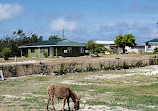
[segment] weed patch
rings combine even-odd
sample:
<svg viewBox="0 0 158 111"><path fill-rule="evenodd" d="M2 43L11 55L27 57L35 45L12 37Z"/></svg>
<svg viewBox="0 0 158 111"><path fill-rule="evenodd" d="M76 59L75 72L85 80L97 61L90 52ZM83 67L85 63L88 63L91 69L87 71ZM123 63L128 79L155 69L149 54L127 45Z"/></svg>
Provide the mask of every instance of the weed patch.
<svg viewBox="0 0 158 111"><path fill-rule="evenodd" d="M4 100L2 99L6 98L4 96L0 96L0 102Z"/></svg>
<svg viewBox="0 0 158 111"><path fill-rule="evenodd" d="M21 101L24 101L30 103L34 103L38 101L39 101L37 97L33 97L31 98L27 98Z"/></svg>
<svg viewBox="0 0 158 111"><path fill-rule="evenodd" d="M27 78L26 77L25 81L47 81L51 80L51 77L45 76L32 76Z"/></svg>

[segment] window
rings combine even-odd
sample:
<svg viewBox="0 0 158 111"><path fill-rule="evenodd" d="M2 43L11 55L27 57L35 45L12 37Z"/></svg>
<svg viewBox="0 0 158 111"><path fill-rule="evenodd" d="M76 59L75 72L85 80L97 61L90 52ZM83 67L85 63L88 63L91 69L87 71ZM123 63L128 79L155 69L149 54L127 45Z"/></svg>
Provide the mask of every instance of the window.
<svg viewBox="0 0 158 111"><path fill-rule="evenodd" d="M131 49L134 49L134 47L131 47Z"/></svg>
<svg viewBox="0 0 158 111"><path fill-rule="evenodd" d="M34 53L35 51L35 49L33 48L31 48L31 53Z"/></svg>
<svg viewBox="0 0 158 111"><path fill-rule="evenodd" d="M84 47L80 47L80 53L84 53Z"/></svg>
<svg viewBox="0 0 158 111"><path fill-rule="evenodd" d="M89 53L89 50L85 50L85 53Z"/></svg>
<svg viewBox="0 0 158 111"><path fill-rule="evenodd" d="M151 45L148 45L148 48L151 48Z"/></svg>
<svg viewBox="0 0 158 111"><path fill-rule="evenodd" d="M67 50L64 50L64 53L67 53Z"/></svg>
<svg viewBox="0 0 158 111"><path fill-rule="evenodd" d="M72 47L67 47L67 53L72 53Z"/></svg>
<svg viewBox="0 0 158 111"><path fill-rule="evenodd" d="M44 53L44 48L41 48L40 51L40 53Z"/></svg>

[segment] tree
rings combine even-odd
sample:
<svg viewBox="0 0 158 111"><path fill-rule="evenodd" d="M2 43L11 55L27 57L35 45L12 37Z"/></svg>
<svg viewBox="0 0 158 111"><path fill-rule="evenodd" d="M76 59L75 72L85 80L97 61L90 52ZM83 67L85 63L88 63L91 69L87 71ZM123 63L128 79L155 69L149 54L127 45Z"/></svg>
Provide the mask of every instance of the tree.
<svg viewBox="0 0 158 111"><path fill-rule="evenodd" d="M43 37L41 36L37 37L39 36L35 34L30 33L32 34L26 34L22 31L24 30L20 30L16 31L18 32L14 31L12 36L8 36L8 34L4 39L0 39L0 52L4 50L6 48L10 48L11 50L10 56L20 56L20 49L17 47L25 44L27 44L37 42L39 42L43 40Z"/></svg>
<svg viewBox="0 0 158 111"><path fill-rule="evenodd" d="M116 45L117 46L122 48L123 49L123 53L125 53L125 48L126 46L130 46L131 47L136 45L135 40L134 38L136 37L131 34L124 35L124 36L120 34L119 36L116 36L116 40L114 40L114 41Z"/></svg>
<svg viewBox="0 0 158 111"><path fill-rule="evenodd" d="M100 53L104 53L106 49L105 48L103 44L95 44L95 52Z"/></svg>
<svg viewBox="0 0 158 111"><path fill-rule="evenodd" d="M56 35L53 35L49 37L49 40L56 39L62 39Z"/></svg>
<svg viewBox="0 0 158 111"><path fill-rule="evenodd" d="M93 54L94 54L95 46L95 42L92 40L91 40L87 42L86 47L87 48L91 50L89 51Z"/></svg>
<svg viewBox="0 0 158 111"><path fill-rule="evenodd" d="M11 49L9 48L4 48L0 53L0 55L5 59L3 60L8 60L8 56L9 57L11 53Z"/></svg>
<svg viewBox="0 0 158 111"><path fill-rule="evenodd" d="M14 56L17 55L15 56L20 56L20 49L17 47L25 44L28 44L42 41L43 39L43 37L41 36L37 37L39 36L35 34L30 33L32 34L27 33L29 34L26 34L22 31L24 30L19 30L16 32L15 30L13 33L14 37L12 38L13 40L11 48L12 52L13 57Z"/></svg>
<svg viewBox="0 0 158 111"><path fill-rule="evenodd" d="M154 50L154 52L158 52L158 48L156 47Z"/></svg>

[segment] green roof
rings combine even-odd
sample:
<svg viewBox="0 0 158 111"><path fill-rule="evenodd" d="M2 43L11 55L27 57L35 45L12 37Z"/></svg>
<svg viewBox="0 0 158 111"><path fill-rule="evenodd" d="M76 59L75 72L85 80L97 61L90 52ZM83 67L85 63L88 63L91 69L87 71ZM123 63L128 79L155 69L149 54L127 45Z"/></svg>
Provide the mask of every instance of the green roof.
<svg viewBox="0 0 158 111"><path fill-rule="evenodd" d="M85 44L80 43L72 41L65 39L52 39L54 40L50 40L38 42L24 45L19 47L19 48L28 47L41 47L44 46L42 47L51 46L85 46Z"/></svg>
<svg viewBox="0 0 158 111"><path fill-rule="evenodd" d="M151 40L144 43L151 42L158 42L158 39L153 39Z"/></svg>

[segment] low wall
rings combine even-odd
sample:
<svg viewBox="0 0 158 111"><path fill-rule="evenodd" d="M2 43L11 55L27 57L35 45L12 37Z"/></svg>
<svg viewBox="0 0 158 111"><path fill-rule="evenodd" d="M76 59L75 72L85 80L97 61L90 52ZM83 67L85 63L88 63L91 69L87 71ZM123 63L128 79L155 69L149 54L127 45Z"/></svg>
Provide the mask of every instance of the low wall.
<svg viewBox="0 0 158 111"><path fill-rule="evenodd" d="M10 77L14 77L30 75L37 74L42 74L40 73L47 74L53 73L60 74L68 73L83 72L91 71L108 70L115 70L126 69L136 67L141 67L149 65L158 65L158 60L157 58L153 58L151 59L133 60L123 60L119 59L106 61L102 62L92 61L90 61L86 63L79 63L75 62L71 63L63 63L55 65L48 65L43 63L37 64L32 64L14 65L0 65L0 70L2 70L5 78Z"/></svg>

